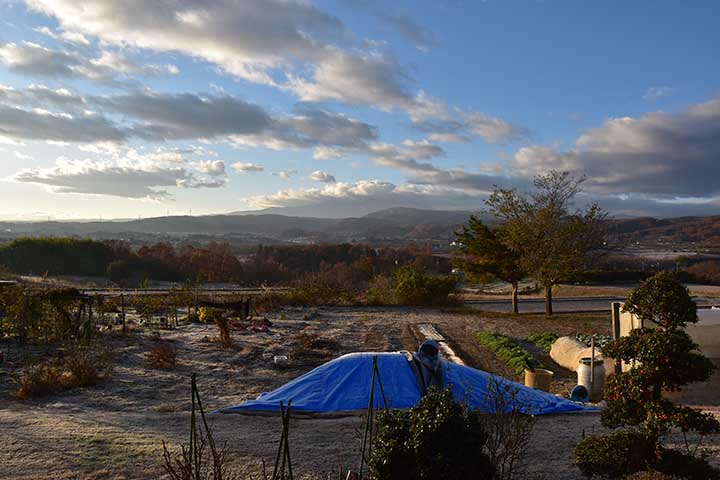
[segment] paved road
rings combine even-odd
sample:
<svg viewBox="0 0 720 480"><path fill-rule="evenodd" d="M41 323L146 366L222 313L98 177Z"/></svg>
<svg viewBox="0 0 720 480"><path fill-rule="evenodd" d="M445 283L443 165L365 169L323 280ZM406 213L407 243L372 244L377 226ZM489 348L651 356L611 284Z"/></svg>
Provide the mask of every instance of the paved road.
<svg viewBox="0 0 720 480"><path fill-rule="evenodd" d="M553 301L553 312L602 311L610 311L611 307L611 303L616 302L624 303L626 297L612 296L605 296L601 297L578 297L556 298ZM499 299L497 300L470 300L465 302L466 305L482 310L507 313L511 311L511 302L507 299ZM540 298L521 299L519 303L519 308L520 312L543 312L545 308L544 299ZM716 298L708 299L710 298L694 298L700 308L707 308L712 305L720 305L720 301Z"/></svg>
<svg viewBox="0 0 720 480"><path fill-rule="evenodd" d="M555 298L553 301L553 311L558 312L581 311L610 311L612 302L625 302L625 297L606 296L604 297L562 298ZM499 299L497 300L473 300L464 302L467 305L482 310L498 312L511 312L511 302L506 299ZM519 308L520 312L543 312L545 308L544 299L540 298L523 299L521 298L519 302Z"/></svg>

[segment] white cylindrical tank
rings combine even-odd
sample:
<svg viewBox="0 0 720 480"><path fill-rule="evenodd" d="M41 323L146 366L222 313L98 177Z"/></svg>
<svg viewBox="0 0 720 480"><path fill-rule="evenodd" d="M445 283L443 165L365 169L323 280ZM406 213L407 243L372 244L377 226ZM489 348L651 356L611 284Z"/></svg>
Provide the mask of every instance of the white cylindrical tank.
<svg viewBox="0 0 720 480"><path fill-rule="evenodd" d="M580 359L591 356L592 348L572 337L566 336L558 338L552 345L550 352L550 357L562 367L572 371L577 371L579 365ZM595 357L600 363L604 362L606 375L614 373L614 360L607 358L603 358L597 347L595 350Z"/></svg>
<svg viewBox="0 0 720 480"><path fill-rule="evenodd" d="M588 390L590 399L593 403L602 399L606 373L604 364L601 358L596 358L594 364L594 375L592 375L591 362L591 357L584 357L579 360L577 368L578 384L583 386Z"/></svg>

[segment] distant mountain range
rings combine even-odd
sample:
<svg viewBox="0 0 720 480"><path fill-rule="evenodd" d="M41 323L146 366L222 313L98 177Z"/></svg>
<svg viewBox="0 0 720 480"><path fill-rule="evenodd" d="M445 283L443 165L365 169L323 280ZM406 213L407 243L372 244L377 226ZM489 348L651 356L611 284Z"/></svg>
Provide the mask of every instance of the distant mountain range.
<svg viewBox="0 0 720 480"><path fill-rule="evenodd" d="M446 242L454 237L453 232L467 221L472 211L448 211L395 207L352 218L324 218L283 214L268 212L238 212L225 215L190 216L171 216L123 221L21 222L0 222L0 238L12 238L20 236L79 236L97 238L122 238L151 241L165 238L172 239L184 238L197 239L219 237L240 243L359 242L375 244L418 242ZM663 219L647 218L622 218L608 221L609 239L623 243L638 241L654 243L659 241L682 244L700 244L720 248L720 216Z"/></svg>
<svg viewBox="0 0 720 480"><path fill-rule="evenodd" d="M169 216L134 220L112 221L86 221L0 222L0 236L8 238L25 235L84 236L103 238L150 236L192 237L197 236L218 236L245 239L249 242L268 241L288 242L389 241L420 241L445 240L451 238L454 229L466 222L471 213L467 211L442 211L397 207L374 212L360 217L342 218L338 219L296 216L267 213L238 212L224 215L190 216Z"/></svg>

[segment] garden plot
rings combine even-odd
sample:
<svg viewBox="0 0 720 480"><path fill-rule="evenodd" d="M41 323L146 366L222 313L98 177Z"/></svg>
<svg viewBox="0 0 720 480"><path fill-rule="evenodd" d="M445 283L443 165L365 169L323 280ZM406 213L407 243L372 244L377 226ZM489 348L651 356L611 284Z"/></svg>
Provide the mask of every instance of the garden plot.
<svg viewBox="0 0 720 480"><path fill-rule="evenodd" d="M176 346L177 366L173 369L148 369L144 357L157 342L154 334L140 332L128 337L111 337L116 354L113 377L93 387L75 390L35 400L21 401L9 397L8 377L0 378L5 387L0 402L0 438L4 439L0 457L0 478L37 479L103 478L118 479L157 479L163 474L161 466L162 440L174 445L186 441L190 407L190 373L197 372L200 391L207 410L239 403L273 389L333 357L356 351L382 351L416 348L415 338L408 334L408 324L433 323L467 364L501 374L496 358L473 341L473 332L492 329L519 338L555 326L558 333L594 332L607 322L602 318L584 316L570 317L559 315L553 319L536 316L514 318L499 315L406 308L337 307L313 309L289 308L266 315L272 325L269 332L234 332L235 348L224 348L212 339L218 334L214 325L197 324L183 325L177 330L160 331L159 335ZM299 478L316 479L337 478L338 465L357 468L361 417L328 419L294 419L290 435L294 469ZM598 414L540 416L527 457L543 460L533 464L523 478L581 479L573 460L573 449L583 434L601 431ZM216 440L229 443L231 459L244 471L258 473L263 459L270 464L275 455L281 427L279 416L218 415L213 418ZM272 355L288 355L288 364L281 367L274 365ZM720 456L715 438L715 455Z"/></svg>

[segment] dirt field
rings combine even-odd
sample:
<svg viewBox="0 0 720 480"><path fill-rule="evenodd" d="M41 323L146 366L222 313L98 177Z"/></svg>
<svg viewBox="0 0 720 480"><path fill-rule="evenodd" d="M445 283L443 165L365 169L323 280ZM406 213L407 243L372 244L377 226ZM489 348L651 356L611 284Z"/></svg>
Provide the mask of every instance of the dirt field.
<svg viewBox="0 0 720 480"><path fill-rule="evenodd" d="M236 334L237 348L227 350L210 340L217 333L214 326L188 325L174 331L162 331L161 336L176 343L180 365L172 371L148 369L143 358L155 341L151 333L113 339L116 349L116 366L113 378L95 387L75 390L40 400L22 402L11 398L7 377L0 377L0 478L27 479L150 479L162 477L161 461L162 439L174 445L186 440L189 411L189 374L196 371L203 402L210 409L235 404L278 386L330 358L353 351L370 350L382 351L414 348L417 344L407 324L432 322L470 365L498 373L508 374L504 366L472 340L472 333L482 330L497 330L521 338L533 331L552 330L562 334L581 332L607 333L610 320L602 315L558 315L551 320L539 315L529 315L510 320L505 315L403 308L349 308L289 309L266 316L273 323L269 333ZM293 419L291 434L291 453L298 478L318 479L337 478L338 465L357 468L359 416L333 419ZM526 457L530 463L524 479L580 479L580 475L573 463L573 448L583 435L601 431L598 414L539 416L533 440ZM216 438L229 443L232 461L246 472L258 473L262 459L271 464L280 434L280 418L262 416L220 415L214 417ZM285 370L274 367L269 355L288 354L292 362ZM302 332L319 334L324 341L308 346L297 335ZM556 391L565 390L572 379L561 371ZM720 439L713 438L715 463L720 465Z"/></svg>

